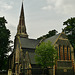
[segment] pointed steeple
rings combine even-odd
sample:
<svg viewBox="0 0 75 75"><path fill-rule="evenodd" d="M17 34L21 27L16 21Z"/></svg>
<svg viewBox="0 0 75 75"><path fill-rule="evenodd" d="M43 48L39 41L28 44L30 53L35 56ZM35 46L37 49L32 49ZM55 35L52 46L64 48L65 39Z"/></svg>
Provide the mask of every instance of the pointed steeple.
<svg viewBox="0 0 75 75"><path fill-rule="evenodd" d="M22 3L22 4L20 16L19 22L17 30L17 35L21 36L22 37L26 37L27 39L28 36L26 31L26 27L25 22L24 13L23 2Z"/></svg>

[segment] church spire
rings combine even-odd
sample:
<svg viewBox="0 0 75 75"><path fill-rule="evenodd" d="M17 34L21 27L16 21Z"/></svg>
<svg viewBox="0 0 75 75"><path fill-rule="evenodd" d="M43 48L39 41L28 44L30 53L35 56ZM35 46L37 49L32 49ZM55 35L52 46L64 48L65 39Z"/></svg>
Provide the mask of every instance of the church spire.
<svg viewBox="0 0 75 75"><path fill-rule="evenodd" d="M22 4L20 16L19 22L17 30L17 35L21 36L22 37L26 37L27 39L28 36L26 31L26 27L25 22L24 13L23 2L22 3Z"/></svg>

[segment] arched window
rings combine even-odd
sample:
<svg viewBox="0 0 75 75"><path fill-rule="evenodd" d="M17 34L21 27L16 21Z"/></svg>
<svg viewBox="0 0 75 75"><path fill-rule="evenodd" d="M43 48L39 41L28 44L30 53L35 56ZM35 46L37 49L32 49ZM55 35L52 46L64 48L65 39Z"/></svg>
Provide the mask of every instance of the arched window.
<svg viewBox="0 0 75 75"><path fill-rule="evenodd" d="M68 47L68 59L71 60L71 50L69 46Z"/></svg>

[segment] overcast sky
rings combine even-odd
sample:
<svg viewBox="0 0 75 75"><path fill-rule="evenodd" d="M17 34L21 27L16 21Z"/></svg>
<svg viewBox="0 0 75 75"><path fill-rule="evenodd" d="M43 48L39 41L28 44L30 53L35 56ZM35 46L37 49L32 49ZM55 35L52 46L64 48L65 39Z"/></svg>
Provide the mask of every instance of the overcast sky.
<svg viewBox="0 0 75 75"><path fill-rule="evenodd" d="M43 35L48 33L48 31L55 29L59 32L61 32L63 27L63 22L67 20L67 19L71 17L75 17L75 0L24 0L24 4L25 20L26 24L27 32L30 38L37 38ZM11 32L11 39L13 40L15 35L16 35L18 23L19 21L20 12L22 3L22 0L0 0L0 17L5 16L5 19L8 21L7 28L9 28Z"/></svg>

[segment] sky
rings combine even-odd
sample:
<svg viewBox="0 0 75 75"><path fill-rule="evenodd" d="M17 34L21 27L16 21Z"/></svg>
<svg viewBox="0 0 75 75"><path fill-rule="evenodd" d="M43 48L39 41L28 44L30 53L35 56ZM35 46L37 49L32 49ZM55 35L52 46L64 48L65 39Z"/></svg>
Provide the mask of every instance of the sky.
<svg viewBox="0 0 75 75"><path fill-rule="evenodd" d="M27 32L29 36L29 38L35 39L41 36L46 34L51 30L56 29L59 33L62 32L62 28L64 27L63 24L63 22L72 17L75 17L75 0L25 0L23 1L24 7L25 17L25 21ZM0 0L0 17L3 17L4 16L8 23L7 25L6 23L7 28L10 30L11 34L11 39L14 40L17 30L17 28L19 21L20 12L21 10L22 0Z"/></svg>

